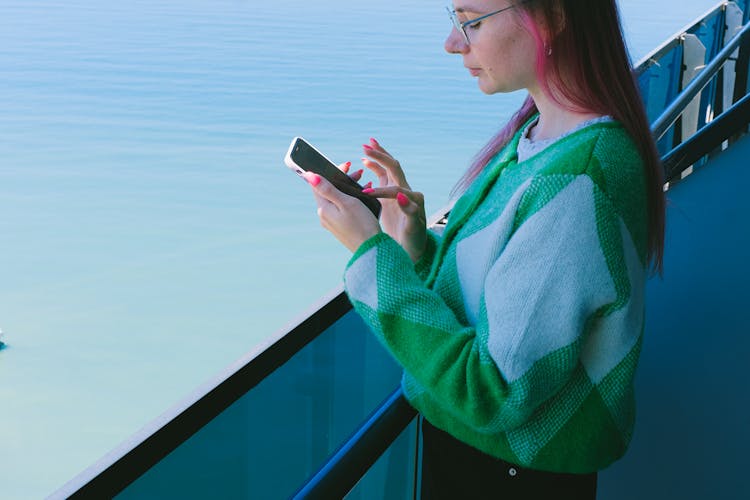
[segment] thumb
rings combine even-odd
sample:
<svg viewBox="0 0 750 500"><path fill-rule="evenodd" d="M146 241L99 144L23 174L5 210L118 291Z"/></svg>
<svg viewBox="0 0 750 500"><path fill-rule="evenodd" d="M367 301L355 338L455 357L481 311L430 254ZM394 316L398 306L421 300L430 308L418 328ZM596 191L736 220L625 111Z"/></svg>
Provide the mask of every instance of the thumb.
<svg viewBox="0 0 750 500"><path fill-rule="evenodd" d="M337 206L339 206L341 199L341 192L337 189L326 179L322 176L311 172L306 172L302 175L305 179L312 187L314 194L332 203Z"/></svg>
<svg viewBox="0 0 750 500"><path fill-rule="evenodd" d="M407 195L401 192L397 192L396 199L397 203L403 212L408 215L412 215L415 211L417 205L411 201Z"/></svg>

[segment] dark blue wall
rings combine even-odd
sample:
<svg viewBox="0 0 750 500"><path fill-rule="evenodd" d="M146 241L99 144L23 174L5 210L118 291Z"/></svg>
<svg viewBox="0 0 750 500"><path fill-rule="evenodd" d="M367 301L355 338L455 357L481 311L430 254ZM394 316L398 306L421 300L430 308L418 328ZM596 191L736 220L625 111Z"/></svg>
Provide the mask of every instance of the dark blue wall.
<svg viewBox="0 0 750 500"><path fill-rule="evenodd" d="M750 447L750 301L750 204L747 191L750 187L750 135L737 143L668 191L667 239L663 280L655 278L649 281L646 333L637 379L638 414L634 438L627 456L601 474L599 498L603 500L658 499L729 499L750 498L747 451Z"/></svg>

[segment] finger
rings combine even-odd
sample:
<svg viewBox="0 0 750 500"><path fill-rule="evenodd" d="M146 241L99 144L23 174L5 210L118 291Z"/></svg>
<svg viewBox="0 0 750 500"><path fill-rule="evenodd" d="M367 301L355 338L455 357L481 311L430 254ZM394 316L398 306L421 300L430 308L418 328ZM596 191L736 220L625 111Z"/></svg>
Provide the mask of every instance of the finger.
<svg viewBox="0 0 750 500"><path fill-rule="evenodd" d="M409 184L406 180L406 177L400 163L392 156L380 148L374 148L371 146L366 144L361 147L363 147L367 156L376 161L385 168L393 181L395 183L402 187L409 188Z"/></svg>
<svg viewBox="0 0 750 500"><path fill-rule="evenodd" d="M355 172L351 174L350 173L350 178L355 181L359 181L361 178L364 172L364 170L362 169L360 169Z"/></svg>
<svg viewBox="0 0 750 500"><path fill-rule="evenodd" d="M399 192L396 197L397 203L402 212L413 220L417 222L417 226L424 226L426 223L426 219L422 206L409 198L406 194Z"/></svg>
<svg viewBox="0 0 750 500"><path fill-rule="evenodd" d="M370 137L370 144L363 144L362 147L365 151L371 153L377 159L382 160L386 160L385 166L393 176L394 179L400 186L409 187L400 164L374 137Z"/></svg>
<svg viewBox="0 0 750 500"><path fill-rule="evenodd" d="M363 189L362 193L378 198L382 198L395 199L402 209L407 206L411 206L415 207L421 211L424 206L424 197L423 193L409 190L398 186L389 186L387 187Z"/></svg>
<svg viewBox="0 0 750 500"><path fill-rule="evenodd" d="M398 193L396 198L397 204L403 213L407 216L419 226L422 226L426 224L426 218L424 214L424 210L422 208L403 193Z"/></svg>
<svg viewBox="0 0 750 500"><path fill-rule="evenodd" d="M349 210L354 206L363 204L358 198L349 195L341 191L325 178L317 174L306 172L302 175L310 183L319 208L319 214L324 213L331 217L334 212L345 212Z"/></svg>
<svg viewBox="0 0 750 500"><path fill-rule="evenodd" d="M407 189L403 188L399 186L386 186L384 187L365 189L361 192L377 198L381 198L396 199L399 194L402 194L409 198L412 192Z"/></svg>
<svg viewBox="0 0 750 500"><path fill-rule="evenodd" d="M338 207L313 189L313 194L317 207L317 215L322 226L328 230L328 221L333 214L338 211Z"/></svg>
<svg viewBox="0 0 750 500"><path fill-rule="evenodd" d="M400 192L396 195L397 204L403 209L407 209L412 202L404 193Z"/></svg>
<svg viewBox="0 0 750 500"><path fill-rule="evenodd" d="M381 186L384 186L388 184L388 173L386 169L376 162L371 160L367 158L362 158L362 163L377 176Z"/></svg>
<svg viewBox="0 0 750 500"><path fill-rule="evenodd" d="M311 186L316 200L325 200L339 207L342 205L342 197L347 195L343 193L334 186L325 178L317 174L309 172L305 172L303 176ZM319 201L319 206L322 206Z"/></svg>
<svg viewBox="0 0 750 500"><path fill-rule="evenodd" d="M349 172L351 166L351 162L349 161L346 162L339 165L338 166L338 167L342 172L347 173Z"/></svg>
<svg viewBox="0 0 750 500"><path fill-rule="evenodd" d="M325 198L321 195L313 191L313 195L316 203L318 207L318 216L320 217L322 213L326 213L332 209L336 210L336 205L329 200Z"/></svg>
<svg viewBox="0 0 750 500"><path fill-rule="evenodd" d="M371 137L369 140L369 146L374 149L390 155L386 149L374 138Z"/></svg>
<svg viewBox="0 0 750 500"><path fill-rule="evenodd" d="M314 173L306 171L302 173L302 177L313 187L317 187L320 182L322 181L322 177Z"/></svg>

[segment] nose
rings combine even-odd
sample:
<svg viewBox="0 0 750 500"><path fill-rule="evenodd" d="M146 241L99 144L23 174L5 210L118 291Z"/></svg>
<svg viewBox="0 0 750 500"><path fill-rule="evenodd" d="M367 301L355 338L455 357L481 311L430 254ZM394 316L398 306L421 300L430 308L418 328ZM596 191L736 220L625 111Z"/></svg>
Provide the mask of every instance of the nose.
<svg viewBox="0 0 750 500"><path fill-rule="evenodd" d="M467 52L469 47L462 33L460 33L456 27L452 27L450 32L444 43L444 48L448 53L455 54L463 54Z"/></svg>

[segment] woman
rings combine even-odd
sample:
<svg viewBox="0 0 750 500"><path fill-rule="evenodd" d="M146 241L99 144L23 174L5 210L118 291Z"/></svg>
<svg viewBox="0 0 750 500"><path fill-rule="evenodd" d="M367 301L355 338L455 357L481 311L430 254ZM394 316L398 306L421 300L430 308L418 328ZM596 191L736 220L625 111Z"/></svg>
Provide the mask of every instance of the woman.
<svg viewBox="0 0 750 500"><path fill-rule="evenodd" d="M308 173L322 225L354 253L345 273L345 288L353 305L405 371L402 384L407 398L423 416L422 496L426 498L595 498L597 472L625 454L634 423L633 378L641 343L644 313L644 283L649 262L660 271L663 244L664 206L660 166L631 71L614 0L461 0L449 13L454 25L445 43L447 52L459 55L486 95L525 89L529 96L507 125L483 149L459 184L461 195L452 210L442 237L426 231L423 196L411 189L398 162L374 139L364 146L364 165L376 174L381 186L364 190L384 202L380 222L360 202L337 191L326 180Z"/></svg>

